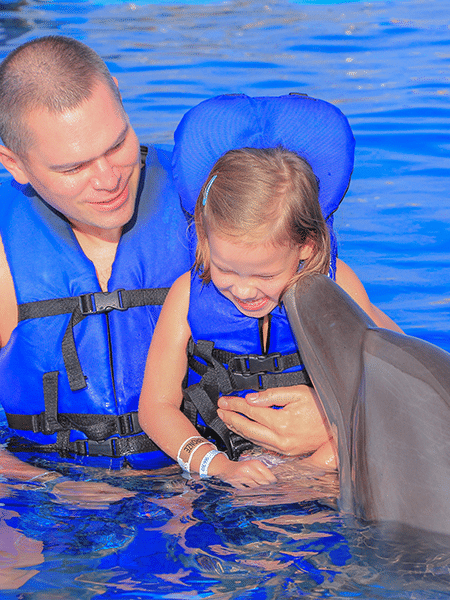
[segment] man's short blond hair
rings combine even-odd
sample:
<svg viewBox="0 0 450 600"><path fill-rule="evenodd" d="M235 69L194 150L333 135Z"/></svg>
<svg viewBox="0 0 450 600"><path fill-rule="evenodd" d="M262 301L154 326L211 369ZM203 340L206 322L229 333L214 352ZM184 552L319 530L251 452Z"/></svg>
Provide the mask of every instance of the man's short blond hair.
<svg viewBox="0 0 450 600"><path fill-rule="evenodd" d="M35 39L17 48L8 55L0 65L0 136L5 146L19 155L24 155L33 142L32 135L27 124L27 118L33 111L45 109L56 114L77 108L90 97L95 87L102 83L107 85L116 99L121 102L117 87L105 63L96 52L84 44L74 39L62 36L49 36Z"/></svg>

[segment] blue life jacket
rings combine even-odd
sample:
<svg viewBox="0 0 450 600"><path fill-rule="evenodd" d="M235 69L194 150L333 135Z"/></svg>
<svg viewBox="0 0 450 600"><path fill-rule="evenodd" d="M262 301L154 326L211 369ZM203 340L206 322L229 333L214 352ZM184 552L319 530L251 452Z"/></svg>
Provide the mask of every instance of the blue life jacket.
<svg viewBox="0 0 450 600"><path fill-rule="evenodd" d="M190 265L186 241L186 222L171 177L170 155L150 147L141 174L134 217L124 229L118 247L106 294L101 291L93 263L83 253L67 220L43 201L29 185L21 186L14 181L1 185L0 232L15 285L19 312L19 322L8 343L0 352L0 400L14 435L28 439L31 445L15 445L20 450L57 452L62 456L110 456L98 464L120 467L125 458L130 463L158 467L170 460L143 434L138 422L137 410L148 349L161 306L169 287Z"/></svg>
<svg viewBox="0 0 450 600"><path fill-rule="evenodd" d="M305 369L287 318L286 311L282 305L273 309L269 315L267 340L264 345L263 329L263 319L249 317L240 312L229 299L219 292L212 282L205 286L197 273L192 273L188 319L192 335L188 348L189 372L187 386L183 391L185 413L194 422L198 421L197 411L205 424L220 437L232 459L249 446L243 439L230 433L217 414L217 401L220 396L230 394L244 396L247 392L301 384L311 384Z"/></svg>
<svg viewBox="0 0 450 600"><path fill-rule="evenodd" d="M183 207L192 218L198 195L216 161L229 150L248 147L265 148L281 146L298 154L310 164L319 184L319 202L330 233L331 248L329 277L335 278L337 247L333 226L333 216L348 189L353 168L355 141L348 121L339 109L331 104L302 94L293 94L277 97L251 97L241 94L219 96L204 101L187 112L176 129L173 157L173 174ZM197 410L210 428L222 439L231 459L247 447L242 439L229 432L217 415L217 400L220 394L241 393L249 388L258 389L308 382L283 308L276 308L271 314L270 345L267 356L261 353L259 321L243 315L211 285L202 287L195 277L192 283L189 319L195 343L189 345L189 386L184 393L184 410L193 423L197 423ZM190 249L194 259L196 244L195 229L190 227ZM297 357L296 372L292 373L285 355ZM229 352L243 355L232 359ZM230 360L234 368L226 370Z"/></svg>

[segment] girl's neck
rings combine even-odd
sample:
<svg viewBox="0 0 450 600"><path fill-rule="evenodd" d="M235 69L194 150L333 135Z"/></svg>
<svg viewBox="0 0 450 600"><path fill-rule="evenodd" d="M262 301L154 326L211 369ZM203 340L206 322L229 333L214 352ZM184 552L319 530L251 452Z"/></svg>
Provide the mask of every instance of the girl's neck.
<svg viewBox="0 0 450 600"><path fill-rule="evenodd" d="M259 321L260 338L262 353L267 354L269 349L270 343L270 325L271 315L269 314L260 318Z"/></svg>

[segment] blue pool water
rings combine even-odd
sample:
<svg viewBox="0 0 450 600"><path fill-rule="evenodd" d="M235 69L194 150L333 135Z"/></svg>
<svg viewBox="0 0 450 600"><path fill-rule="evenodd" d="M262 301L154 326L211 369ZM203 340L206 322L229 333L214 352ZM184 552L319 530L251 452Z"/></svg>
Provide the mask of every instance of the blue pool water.
<svg viewBox="0 0 450 600"><path fill-rule="evenodd" d="M348 117L356 137L356 165L350 189L335 218L341 257L357 271L372 299L407 332L450 350L449 318L450 226L450 110L449 106L450 12L446 0L420 0L337 3L277 0L260 3L249 0L171 2L69 1L30 0L0 8L0 59L18 44L39 35L58 33L76 37L97 49L118 79L125 104L141 142L171 143L174 129L184 112L205 98L221 93L242 92L252 95L278 95L298 90L337 104ZM78 498L51 494L45 485L0 481L0 598L29 600L123 598L252 600L308 598L431 599L450 598L450 549L435 543L391 543L383 531L350 523L336 509L337 482L334 475L311 471L297 460L281 466L280 486L250 493L182 478L177 467L136 475L76 467L64 467L67 486L74 480L100 480L132 493L123 498L95 495Z"/></svg>

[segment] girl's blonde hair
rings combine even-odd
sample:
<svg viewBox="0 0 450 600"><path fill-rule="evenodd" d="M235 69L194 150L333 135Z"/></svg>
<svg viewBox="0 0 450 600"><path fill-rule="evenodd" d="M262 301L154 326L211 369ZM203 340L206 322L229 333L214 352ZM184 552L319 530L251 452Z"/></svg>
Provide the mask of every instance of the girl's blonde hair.
<svg viewBox="0 0 450 600"><path fill-rule="evenodd" d="M245 244L269 243L278 246L287 245L300 248L307 243L311 245L312 251L309 258L304 261L302 268L291 280L286 289L308 273L315 272L328 274L330 262L330 243L328 230L318 200L318 183L310 165L298 155L282 147L257 149L247 148L229 151L216 162L197 199L195 210L195 222L198 241L194 266L205 284L211 281L209 251L208 232L213 231L219 236L236 239Z"/></svg>

